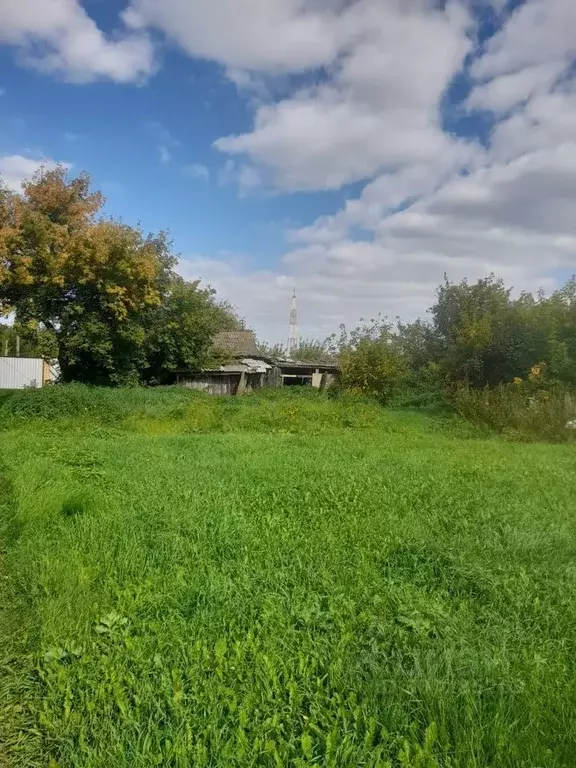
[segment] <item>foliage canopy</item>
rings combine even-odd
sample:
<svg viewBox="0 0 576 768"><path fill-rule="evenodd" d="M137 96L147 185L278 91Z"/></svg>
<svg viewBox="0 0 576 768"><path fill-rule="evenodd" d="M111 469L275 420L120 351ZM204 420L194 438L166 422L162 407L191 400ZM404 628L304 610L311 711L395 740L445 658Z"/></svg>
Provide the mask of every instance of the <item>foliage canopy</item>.
<svg viewBox="0 0 576 768"><path fill-rule="evenodd" d="M104 202L102 194L91 190L90 177L85 173L69 180L63 166L50 170L41 169L30 182L24 183L21 197L3 188L0 192L0 312L15 312L16 322L25 327L38 327L52 336L64 381L77 380L94 383L131 384L151 378L160 381L180 364L192 368L201 366L209 352L211 338L215 332L236 322L231 309L216 302L211 289L201 289L197 282L187 283L173 272L177 261L166 232L145 235L141 229L100 215Z"/></svg>
<svg viewBox="0 0 576 768"><path fill-rule="evenodd" d="M576 384L576 279L572 278L561 288L550 295L522 293L515 299L502 280L491 275L472 284L465 280L457 284L446 281L438 288L430 322L392 323L382 317L363 324L351 332L342 327L340 336L331 341L341 360L343 385L378 397L381 401L388 402L401 390L440 392L463 385L477 390L527 379L534 366L540 366L543 373L538 382L539 387L555 387L573 388Z"/></svg>

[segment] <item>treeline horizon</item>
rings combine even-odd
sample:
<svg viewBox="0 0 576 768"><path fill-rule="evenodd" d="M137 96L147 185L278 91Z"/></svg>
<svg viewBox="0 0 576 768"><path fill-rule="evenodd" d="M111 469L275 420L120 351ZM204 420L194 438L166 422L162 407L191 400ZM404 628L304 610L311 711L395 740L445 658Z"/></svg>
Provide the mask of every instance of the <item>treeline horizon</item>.
<svg viewBox="0 0 576 768"><path fill-rule="evenodd" d="M0 185L0 316L13 315L14 325L0 324L0 354L16 347L15 336L20 336L20 353L58 358L63 381L124 385L170 383L176 370L198 370L220 359L212 341L218 332L246 327L231 305L218 299L215 290L184 279L175 272L177 260L166 232L145 235L142 230L101 214L105 198L93 188L86 172L70 179L64 167L41 170L24 185L21 196ZM537 366L541 383L572 388L576 386L576 277L572 277L551 294L523 292L515 298L501 279L492 274L475 282L451 283L446 276L439 288L428 319L392 322L381 315L350 330L345 327L325 340L304 339L296 355L302 359L339 359L342 371L342 386L388 401L400 391L432 391L462 385L480 388L528 380ZM286 354L284 346L259 344L270 356Z"/></svg>

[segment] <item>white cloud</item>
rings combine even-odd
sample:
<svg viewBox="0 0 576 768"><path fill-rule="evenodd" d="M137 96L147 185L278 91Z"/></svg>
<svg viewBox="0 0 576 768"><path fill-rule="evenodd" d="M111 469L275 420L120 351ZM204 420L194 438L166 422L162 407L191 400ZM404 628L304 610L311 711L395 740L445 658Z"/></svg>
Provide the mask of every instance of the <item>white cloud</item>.
<svg viewBox="0 0 576 768"><path fill-rule="evenodd" d="M497 125L493 133L491 154L496 160L509 159L574 140L576 136L576 93L563 90L557 90L552 93L538 95L529 101L522 110L515 113Z"/></svg>
<svg viewBox="0 0 576 768"><path fill-rule="evenodd" d="M170 152L167 147L163 145L158 145L158 149L160 161L164 165L171 163L172 156Z"/></svg>
<svg viewBox="0 0 576 768"><path fill-rule="evenodd" d="M223 152L248 155L256 164L272 174L274 181L280 188L292 190L337 189L346 183L370 177L380 168L388 164L398 169L408 163L422 161L441 153L455 150L455 142L450 141L424 114L414 111L400 111L396 114L386 114L341 97L335 89L322 89L313 95L303 94L274 106L263 106L258 113L254 132L243 136L222 138L216 142L216 147Z"/></svg>
<svg viewBox="0 0 576 768"><path fill-rule="evenodd" d="M154 69L154 60L152 43L146 34L123 31L119 31L115 36L107 38L88 15L77 0L16 0L0 0L0 42L18 47L21 61L42 71L58 73L70 81L85 82L100 78L108 78L117 82L132 82L147 77Z"/></svg>
<svg viewBox="0 0 576 768"><path fill-rule="evenodd" d="M524 155L507 164L500 164L479 170L470 176L454 179L437 193L427 205L427 212L444 217L445 226L461 226L478 227L483 231L496 228L561 237L565 235L576 237L576 217L573 212L576 199L576 140L554 147ZM576 261L576 252L570 257Z"/></svg>
<svg viewBox="0 0 576 768"><path fill-rule="evenodd" d="M435 290L446 272L451 280L476 279L495 271L517 290L553 289L555 272L563 272L576 266L576 220L573 215L576 172L576 143L550 149L509 163L480 168L464 177L453 176L437 189L431 189L406 209L384 214L390 201L387 179L377 180L367 194L346 207L343 212L293 236L303 244L286 253L274 268L267 271L255 269L246 260L194 258L183 262L181 269L190 276L199 275L217 289L220 295L238 304L239 310L264 338L282 342L286 333L290 292L294 284L298 287L304 335L323 337L336 330L342 321L350 325L380 312L408 319L423 315L433 302ZM362 222L373 241L353 239L357 222ZM379 211L372 210L379 200Z"/></svg>
<svg viewBox="0 0 576 768"><path fill-rule="evenodd" d="M491 155L494 161L509 160L529 152L541 150L574 140L576 133L576 92L574 76L570 69L576 57L576 4L569 0L527 0L511 14L505 25L486 43L485 49L473 64L471 71L477 82L468 99L467 107L488 109L498 114L513 111L496 125L492 134Z"/></svg>
<svg viewBox="0 0 576 768"><path fill-rule="evenodd" d="M232 67L227 67L225 71L226 79L234 83L239 93L249 96L253 99L253 103L257 106L263 101L271 98L271 92L268 86L266 77L249 70Z"/></svg>
<svg viewBox="0 0 576 768"><path fill-rule="evenodd" d="M527 67L517 72L498 76L488 82L475 87L467 101L468 108L490 110L494 112L504 112L511 109L521 102L539 93L546 93L560 76L566 68L566 63L554 61Z"/></svg>
<svg viewBox="0 0 576 768"><path fill-rule="evenodd" d="M467 31L470 21L462 7L451 4L444 10L435 9L432 4L418 1L381 3L374 0L362 0L345 8L333 23L338 29L342 55L334 65L330 81L317 87L305 88L280 103L263 105L257 110L254 131L242 135L223 137L214 144L219 150L231 154L249 156L278 187L289 190L336 189L349 182L371 177L384 166L399 169L411 163L425 162L441 154L466 155L467 149L443 132L440 125L439 103L452 76L459 70L470 47Z"/></svg>
<svg viewBox="0 0 576 768"><path fill-rule="evenodd" d="M222 137L215 145L225 153L248 156L257 167L255 172L244 172L239 180L260 178L288 190L334 189L350 181L369 178L385 166L399 167L444 153L463 151L442 132L437 108L450 79L458 71L472 44L467 35L471 20L463 2L452 0L443 10L432 0L296 0L217 0L133 0L122 17L133 30L160 29L190 55L219 61L234 84L259 98L254 130L243 135ZM261 103L271 95L263 76L319 70L323 66L322 85L304 88L279 103Z"/></svg>
<svg viewBox="0 0 576 768"><path fill-rule="evenodd" d="M186 176L193 179L202 179L209 182L210 176L210 172L207 166L199 163L194 163L190 165L185 166L183 170Z"/></svg>
<svg viewBox="0 0 576 768"><path fill-rule="evenodd" d="M20 155L11 155L9 156L0 156L0 178L8 188L16 192L22 192L21 186L23 181L30 179L41 166L48 168L55 168L56 162L50 159L42 158L31 158ZM63 163L66 167L70 167L70 164Z"/></svg>
<svg viewBox="0 0 576 768"><path fill-rule="evenodd" d="M39 67L57 69L73 79L104 77L125 81L147 75L154 63L147 30L159 30L190 55L217 61L254 109L254 126L243 134L221 137L215 144L224 155L217 182L237 185L241 195L269 185L280 190L327 190L365 179L364 189L332 214L289 233L290 248L278 262L261 270L248 258L225 254L190 256L179 268L190 277L200 276L233 302L262 335L273 341L285 341L291 290L296 284L300 300L302 335L327 336L342 320L350 324L379 312L409 318L424 314L445 271L451 279L478 278L493 270L517 289L553 288L556 276L576 267L576 90L570 68L576 56L576 3L572 0L528 0L510 14L503 0L488 0L504 27L478 50L474 49L475 30L469 14L471 0L253 0L132 0L123 17L127 27L116 38L105 38L75 0L50 0L36 16L28 11L35 0L23 0L17 5L0 0L0 40L17 45L28 54L41 50ZM473 88L461 111L491 110L496 122L485 147L474 136L465 141L445 132L441 105L454 75L460 72L470 53ZM0 159L14 189L31 160L18 156ZM154 143L170 154L179 143L163 125L148 125ZM210 179L209 169L197 162L182 170L189 178ZM79 52L75 49L76 28L93 41Z"/></svg>
<svg viewBox="0 0 576 768"><path fill-rule="evenodd" d="M567 143L510 162L481 167L466 176L448 175L438 187L429 182L435 177L434 168L403 180L408 188L426 189L418 200L401 211L389 212L394 200L392 180L385 175L370 185L359 199L350 202L338 215L319 220L315 226L292 234L299 244L269 270L255 269L248 259L193 257L181 263L180 269L188 276L199 276L213 285L221 296L233 302L262 337L281 342L286 334L289 302L292 287L296 284L300 301L302 331L305 336L326 337L343 321L350 325L380 312L408 319L423 315L433 302L435 290L446 272L451 280L476 279L495 271L517 290L554 289L556 272L564 272L576 265L576 220L573 215L576 168L576 143ZM369 242L353 238L359 223L373 239Z"/></svg>
<svg viewBox="0 0 576 768"><path fill-rule="evenodd" d="M132 0L131 5L123 15L126 23L136 30L155 27L161 30L180 45L189 55L218 61L227 66L235 68L268 71L302 71L329 63L335 58L338 47L338 30L333 21L340 2L305 2L300 0L191 0Z"/></svg>
<svg viewBox="0 0 576 768"><path fill-rule="evenodd" d="M464 0L440 9L438 3L414 0L409 3L363 1L331 5L331 15L323 21L336 28L337 51L319 84L301 89L277 103L257 104L253 131L218 140L217 149L238 157L223 166L226 183L238 183L245 155L264 181L283 189L335 189L350 180L369 179L359 196L348 200L341 210L287 234L293 246L270 270L255 269L249 260L224 256L192 258L181 266L189 275L201 274L226 298L240 303L239 309L264 337L283 342L287 329L289 299L293 285L298 286L304 335L323 336L335 330L341 321L351 324L379 312L408 318L424 315L445 272L453 280L478 278L494 271L517 290L554 289L558 276L576 268L576 80L569 71L576 55L576 4L569 0L529 0L511 15L500 0L491 3L503 21L503 28L477 52L470 71L476 83L462 109L491 109L497 121L486 148L476 140L458 141L443 130L439 108L446 89L470 48Z"/></svg>
<svg viewBox="0 0 576 768"><path fill-rule="evenodd" d="M576 4L571 0L525 0L514 12L502 28L488 41L485 52L473 66L473 74L478 78L487 78L519 71L527 67L557 61L565 61L567 65L576 54Z"/></svg>

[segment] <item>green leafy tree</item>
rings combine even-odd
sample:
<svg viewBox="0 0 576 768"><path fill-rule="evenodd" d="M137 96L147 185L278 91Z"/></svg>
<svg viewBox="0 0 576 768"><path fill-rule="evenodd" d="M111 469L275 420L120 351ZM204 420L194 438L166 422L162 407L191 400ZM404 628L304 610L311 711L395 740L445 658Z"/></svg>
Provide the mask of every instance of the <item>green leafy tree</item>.
<svg viewBox="0 0 576 768"><path fill-rule="evenodd" d="M548 381L576 384L576 282L573 278L563 287L548 297L541 291L536 297L524 292L515 301L501 279L490 276L471 285L464 281L459 284L452 284L447 281L438 290L437 301L431 311L434 319L429 357L438 361L448 381L465 383L475 387L493 386L524 377L533 366L545 362Z"/></svg>
<svg viewBox="0 0 576 768"><path fill-rule="evenodd" d="M144 361L142 350L146 330L141 318L151 307L159 305L174 262L165 235L144 237L141 231L114 220L95 219L104 202L101 194L91 191L89 178L85 173L69 181L64 168L40 170L32 180L23 185L23 195L5 198L4 226L0 230L0 250L2 265L1 302L14 310L19 324L40 323L54 335L63 379L118 383L135 382Z"/></svg>
<svg viewBox="0 0 576 768"><path fill-rule="evenodd" d="M543 361L547 363L546 376L552 381L576 387L576 277L571 277L563 287L552 293L550 297L540 296L531 317L531 323L534 335L540 340L545 336L546 344L540 343L541 352L533 362Z"/></svg>
<svg viewBox="0 0 576 768"><path fill-rule="evenodd" d="M497 383L507 376L510 365L515 343L502 332L503 326L510 326L512 303L510 299L510 290L505 287L502 281L492 275L471 285L465 280L458 284L452 284L447 280L438 288L436 304L431 309L441 364L448 379L452 381L465 381L477 386Z"/></svg>
<svg viewBox="0 0 576 768"><path fill-rule="evenodd" d="M215 334L221 331L239 328L240 322L229 304L215 301L215 293L211 288L199 288L199 281L188 282L177 276L173 276L169 288L160 306L149 313L145 345L147 361L143 376L149 383L167 383L173 380L173 374L179 370L193 371L211 364L221 362L213 346L212 341Z"/></svg>
<svg viewBox="0 0 576 768"><path fill-rule="evenodd" d="M330 347L330 340L323 341L316 339L305 339L300 342L298 348L290 356L295 360L305 362L314 362L331 361L335 359L334 354ZM281 359L289 357L287 349L283 344L270 345L265 342L259 342L259 346L262 352L273 358Z"/></svg>
<svg viewBox="0 0 576 768"><path fill-rule="evenodd" d="M406 357L395 343L393 327L385 318L380 317L363 323L349 333L343 325L340 330L340 337L332 337L332 347L338 354L341 372L341 384L344 388L372 396L384 403L389 402L406 384L409 374L409 368Z"/></svg>
<svg viewBox="0 0 576 768"><path fill-rule="evenodd" d="M198 365L210 344L210 335L218 325L214 318L223 316L223 308L216 305L209 292L198 291L197 284L187 284L175 276L173 269L177 261L165 233L145 235L140 228L131 227L120 221L98 217L104 201L100 193L92 191L89 177L84 173L70 180L62 167L47 171L42 168L31 181L24 184L22 196L0 189L0 312L13 311L20 327L36 327L48 332L55 345L64 381L77 380L94 383L131 384L150 378L159 379L163 364L169 371L181 362ZM163 322L169 327L160 331Z"/></svg>
<svg viewBox="0 0 576 768"><path fill-rule="evenodd" d="M16 355L19 347L19 355L27 357L35 357L54 358L58 355L53 335L36 323L29 323L28 325L0 323L0 354Z"/></svg>

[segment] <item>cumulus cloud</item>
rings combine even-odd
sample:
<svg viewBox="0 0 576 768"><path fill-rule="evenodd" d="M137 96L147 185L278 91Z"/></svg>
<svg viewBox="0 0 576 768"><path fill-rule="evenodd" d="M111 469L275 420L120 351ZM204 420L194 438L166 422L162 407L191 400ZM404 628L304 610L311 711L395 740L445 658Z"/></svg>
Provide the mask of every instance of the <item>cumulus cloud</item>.
<svg viewBox="0 0 576 768"><path fill-rule="evenodd" d="M221 137L214 144L223 157L218 183L237 185L242 195L263 186L282 191L336 190L351 182L364 181L363 189L330 215L289 232L285 256L262 270L248 258L224 254L189 256L179 268L192 278L199 275L239 308L261 335L275 341L285 340L291 291L295 284L300 298L302 334L319 336L378 312L410 318L424 314L445 271L452 280L481 277L493 270L517 289L554 288L556 276L576 267L576 93L574 69L576 54L576 3L572 0L523 0L512 9L504 0L483 0L498 20L499 30L478 44L478 3L463 0L227 0L131 0L122 16L123 26L117 37L104 37L76 0L50 0L37 12L35 0L0 1L0 40L15 45L35 66L58 71L75 80L107 77L121 82L140 78L152 71L154 58L149 36L159 32L191 56L214 60L247 99L255 117L250 130ZM444 109L455 75L469 77L470 92L458 107L473 129L477 109L491 113L494 125L481 142L472 129L465 138L447 131ZM153 125L154 142L170 151L178 144L162 126ZM183 171L192 178L209 178L208 168L196 163Z"/></svg>
<svg viewBox="0 0 576 768"><path fill-rule="evenodd" d="M154 65L153 47L149 37L145 33L121 30L113 37L107 38L85 11L78 0L16 0L0 0L0 43L9 44L17 47L22 62L43 71L58 73L70 81L85 82L100 78L107 78L117 82L132 82L144 78L152 72Z"/></svg>
<svg viewBox="0 0 576 768"><path fill-rule="evenodd" d="M576 177L576 146L570 144L531 155L510 163L483 167L465 176L452 176L437 189L428 184L428 192L407 208L383 214L389 200L389 186L384 176L364 195L334 217L325 217L314 226L291 234L298 246L286 253L274 271L251 270L249 263L203 259L184 263L184 269L201 275L229 300L240 301L240 311L262 336L281 342L284 337L291 286L298 286L305 335L325 336L336 330L341 321L353 325L363 317L382 313L407 319L424 315L445 272L453 281L466 277L473 280L495 271L517 290L554 289L555 275L576 267L576 221L573 215L573 182ZM370 241L355 238L354 233L359 223L370 233Z"/></svg>
<svg viewBox="0 0 576 768"><path fill-rule="evenodd" d="M408 164L426 161L440 154L466 154L466 146L443 133L440 123L439 103L450 79L460 69L471 44L467 35L470 19L461 6L450 5L445 11L423 2L389 3L362 0L345 7L333 23L339 34L341 56L335 63L329 82L316 87L302 89L291 97L274 104L264 104L257 110L254 128L250 133L218 139L215 147L226 153L247 156L270 175L277 187L292 190L336 189L349 182L371 177L383 167L403 168Z"/></svg>
<svg viewBox="0 0 576 768"><path fill-rule="evenodd" d="M275 184L284 190L318 190L337 189L346 183L371 177L379 169L387 165L400 168L408 163L422 161L440 153L458 151L455 142L446 137L424 112L405 110L387 114L347 99L331 87L311 93L304 93L274 106L264 106L258 112L255 129L252 133L219 139L214 146L226 153L249 156L257 165L271 173Z"/></svg>
<svg viewBox="0 0 576 768"><path fill-rule="evenodd" d="M519 5L499 31L488 41L483 54L473 66L473 74L479 78L487 78L520 71L526 67L553 62L558 62L568 65L576 54L576 4L571 0L526 0L523 4Z"/></svg>
<svg viewBox="0 0 576 768"><path fill-rule="evenodd" d="M467 108L488 110L498 113L510 110L520 103L540 93L546 93L566 68L565 62L553 61L527 67L517 72L498 76L487 82L475 87L467 101Z"/></svg>
<svg viewBox="0 0 576 768"><path fill-rule="evenodd" d="M185 261L183 268L203 275L228 299L241 301L240 310L261 334L279 342L285 338L291 286L298 286L304 334L321 336L334 331L342 320L350 324L379 312L411 318L425 313L445 272L453 280L478 278L494 271L518 290L554 289L558 276L576 268L576 88L574 75L576 6L571 0L528 0L510 13L503 1L491 3L500 16L502 28L479 48L472 48L473 31L464 0L441 8L435 2L386 3L363 0L332 7L325 24L334 25L338 51L319 84L302 88L278 102L257 105L253 131L220 139L216 148L241 159L226 163L227 173L237 181L237 163L252 161L262 180L286 190L337 189L350 180L367 179L363 191L333 214L286 234L293 247L268 271L253 269L249 262L221 256ZM447 133L442 123L442 101L453 76L462 70L470 53L472 88L461 110L488 110L494 114L494 127L486 143L472 136L465 141Z"/></svg>
<svg viewBox="0 0 576 768"><path fill-rule="evenodd" d="M576 167L576 142L567 142L562 145L524 155L510 163L484 168L467 177L454 179L439 191L426 206L427 212L444 217L448 226L474 225L484 231L488 228L517 229L526 232L534 232L554 236L572 235L576 237L576 218L574 214Z"/></svg>
<svg viewBox="0 0 576 768"><path fill-rule="evenodd" d="M516 112L496 125L492 138L491 155L496 160L511 159L532 152L576 140L576 92L561 89L545 94L540 94L529 101L522 110Z"/></svg>
<svg viewBox="0 0 576 768"><path fill-rule="evenodd" d="M449 81L460 69L472 43L468 33L473 22L463 2L452 0L443 9L431 0L265 0L212 0L133 0L122 17L133 30L159 29L192 56L215 60L224 66L227 75L238 87L257 97L254 130L241 135L221 137L215 146L229 155L245 155L255 166L259 178L286 190L336 189L348 182L371 177L380 169L390 166L397 168L443 153L462 152L460 145L442 132L438 106ZM265 78L281 74L310 72L320 85L305 87L276 104L271 98ZM241 179L255 180L255 172L245 172Z"/></svg>
<svg viewBox="0 0 576 768"><path fill-rule="evenodd" d="M42 166L49 168L53 168L58 164L54 161L46 158L31 158L20 155L8 155L4 156L0 156L0 179L11 191L22 192L22 182L32 177L37 170ZM71 166L66 163L60 163L67 167Z"/></svg>
<svg viewBox="0 0 576 768"><path fill-rule="evenodd" d="M218 61L227 66L238 69L297 72L331 63L338 51L338 30L333 21L340 2L292 0L210 0L133 0L123 15L125 22L134 29L139 30L152 26L161 30L192 56Z"/></svg>
<svg viewBox="0 0 576 768"><path fill-rule="evenodd" d="M194 179L202 179L209 182L210 176L210 172L207 166L199 163L194 163L184 167L184 174L188 177Z"/></svg>

